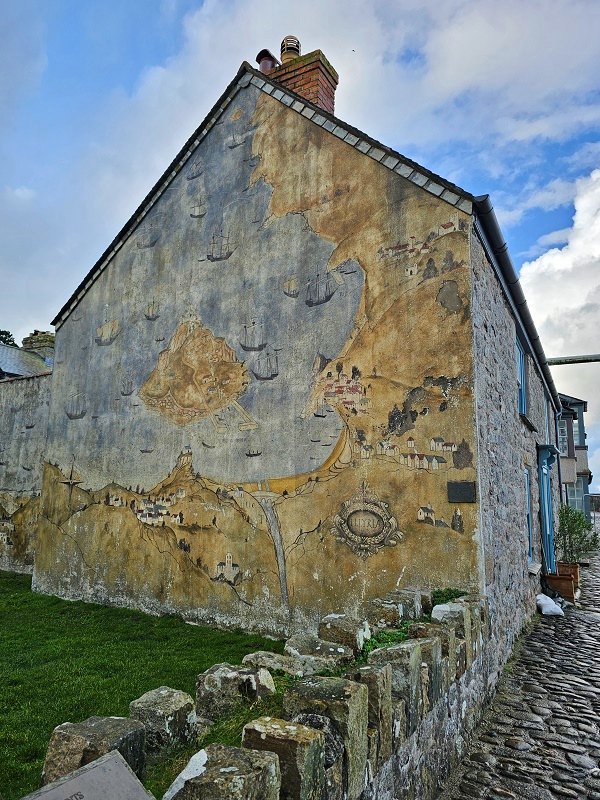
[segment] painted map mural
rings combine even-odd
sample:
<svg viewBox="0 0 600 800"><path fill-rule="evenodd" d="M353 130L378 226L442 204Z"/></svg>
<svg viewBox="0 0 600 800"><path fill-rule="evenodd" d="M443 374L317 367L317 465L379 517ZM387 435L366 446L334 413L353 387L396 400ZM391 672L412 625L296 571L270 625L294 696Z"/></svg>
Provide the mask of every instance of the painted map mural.
<svg viewBox="0 0 600 800"><path fill-rule="evenodd" d="M34 583L38 590L182 614L188 618L281 631L311 625L322 612L358 609L371 598L404 586L470 586L477 571L476 502L449 501L449 484L475 486L470 312L469 217L386 169L250 85L238 95L57 331L55 366Z"/></svg>

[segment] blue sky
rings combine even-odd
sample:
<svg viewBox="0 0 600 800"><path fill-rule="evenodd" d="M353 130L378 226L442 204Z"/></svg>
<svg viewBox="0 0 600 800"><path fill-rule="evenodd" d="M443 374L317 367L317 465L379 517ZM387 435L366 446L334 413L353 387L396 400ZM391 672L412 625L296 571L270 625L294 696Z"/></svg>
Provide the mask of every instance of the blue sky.
<svg viewBox="0 0 600 800"><path fill-rule="evenodd" d="M0 237L0 328L10 328L19 340L34 328L44 329L224 89L243 60L251 61L263 46L276 52L282 36L292 33L301 39L304 52L321 47L340 74L336 111L340 117L475 194L490 193L517 268L521 268L524 287L548 356L600 351L600 172L600 60L600 4L595 0L376 0L304 0L303 4L260 0L6 0L0 6ZM595 474L600 474L600 365L556 369L558 390L589 399L590 450Z"/></svg>

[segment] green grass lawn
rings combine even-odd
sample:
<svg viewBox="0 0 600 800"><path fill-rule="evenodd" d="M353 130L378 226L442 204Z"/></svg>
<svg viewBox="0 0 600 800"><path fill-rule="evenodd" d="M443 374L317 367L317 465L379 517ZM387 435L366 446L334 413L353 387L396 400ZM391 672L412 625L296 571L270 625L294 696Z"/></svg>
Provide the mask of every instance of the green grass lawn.
<svg viewBox="0 0 600 800"><path fill-rule="evenodd" d="M92 715L127 716L129 703L148 690L165 685L195 694L195 676L218 662L240 663L245 654L258 650L283 651L283 643L236 631L221 631L188 625L174 617L154 617L138 612L58 599L31 593L31 577L0 571L0 800L16 800L38 788L46 748L53 728L64 721L78 722ZM169 783L168 777L161 775L161 765L155 765L149 772L148 788L154 791ZM250 719L263 714L263 710L246 708L243 712Z"/></svg>

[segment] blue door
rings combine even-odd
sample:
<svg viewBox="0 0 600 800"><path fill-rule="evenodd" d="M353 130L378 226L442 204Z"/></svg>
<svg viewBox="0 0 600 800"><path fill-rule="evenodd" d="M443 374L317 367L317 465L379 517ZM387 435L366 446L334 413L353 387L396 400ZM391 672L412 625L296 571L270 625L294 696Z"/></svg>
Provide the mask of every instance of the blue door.
<svg viewBox="0 0 600 800"><path fill-rule="evenodd" d="M551 469L556 459L557 449L552 445L541 445L538 450L540 502L540 510L542 534L542 547L545 572L556 574L556 566L554 532L554 521L552 497Z"/></svg>

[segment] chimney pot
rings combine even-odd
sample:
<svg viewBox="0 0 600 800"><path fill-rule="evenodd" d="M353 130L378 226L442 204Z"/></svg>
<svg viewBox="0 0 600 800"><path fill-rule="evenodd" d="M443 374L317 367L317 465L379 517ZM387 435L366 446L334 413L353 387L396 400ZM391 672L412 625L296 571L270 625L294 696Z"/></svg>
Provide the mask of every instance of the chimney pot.
<svg viewBox="0 0 600 800"><path fill-rule="evenodd" d="M274 55L267 49L262 49L256 57L256 60L259 65L259 70L264 74L268 74L281 64Z"/></svg>
<svg viewBox="0 0 600 800"><path fill-rule="evenodd" d="M281 62L284 64L300 56L301 53L300 42L296 37L290 35L283 38L281 45Z"/></svg>

